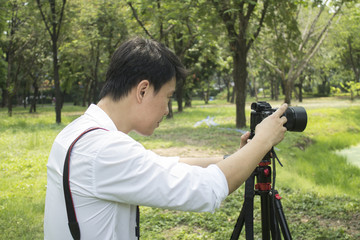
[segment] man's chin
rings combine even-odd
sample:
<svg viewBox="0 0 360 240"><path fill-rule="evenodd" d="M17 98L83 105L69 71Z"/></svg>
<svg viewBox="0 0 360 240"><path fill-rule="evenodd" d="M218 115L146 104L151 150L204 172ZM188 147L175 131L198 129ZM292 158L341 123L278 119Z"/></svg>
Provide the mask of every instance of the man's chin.
<svg viewBox="0 0 360 240"><path fill-rule="evenodd" d="M139 131L135 130L133 131L142 136L151 136L153 134L154 130L150 131Z"/></svg>

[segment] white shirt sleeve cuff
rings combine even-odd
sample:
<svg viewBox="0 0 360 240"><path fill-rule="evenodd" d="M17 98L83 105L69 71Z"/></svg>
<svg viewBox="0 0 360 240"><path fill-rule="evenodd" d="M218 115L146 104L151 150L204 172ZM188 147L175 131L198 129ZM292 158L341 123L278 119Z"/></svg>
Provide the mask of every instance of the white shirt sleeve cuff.
<svg viewBox="0 0 360 240"><path fill-rule="evenodd" d="M225 176L218 166L214 164L208 166L208 170L212 172L212 176L216 176L212 179L214 179L213 184L213 190L216 196L216 200L214 208L215 209L220 207L222 201L227 197L229 193L228 184Z"/></svg>

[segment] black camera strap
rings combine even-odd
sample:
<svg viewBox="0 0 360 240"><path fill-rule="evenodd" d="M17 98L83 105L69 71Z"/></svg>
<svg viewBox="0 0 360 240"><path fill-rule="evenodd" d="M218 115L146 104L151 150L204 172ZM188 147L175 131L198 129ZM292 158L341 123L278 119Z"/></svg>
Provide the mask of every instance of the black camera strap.
<svg viewBox="0 0 360 240"><path fill-rule="evenodd" d="M70 173L70 158L71 152L76 142L83 136L87 133L97 129L101 129L107 131L109 130L98 127L93 127L95 128L90 128L86 130L77 137L71 144L67 152L64 164L63 175L63 187L67 213L68 219L68 225L72 236L74 240L80 240L80 228L76 216L75 209L71 192L70 187L70 181L69 177ZM140 219L139 206L137 206L136 211L136 226L135 233L139 240L140 238Z"/></svg>

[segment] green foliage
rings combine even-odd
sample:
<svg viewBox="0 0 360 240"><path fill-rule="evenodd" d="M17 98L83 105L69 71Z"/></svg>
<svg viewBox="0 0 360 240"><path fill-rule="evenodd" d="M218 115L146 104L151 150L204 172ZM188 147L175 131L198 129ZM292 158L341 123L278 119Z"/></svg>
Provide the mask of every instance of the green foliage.
<svg viewBox="0 0 360 240"><path fill-rule="evenodd" d="M360 42L357 36L360 29L358 24L351 24L355 22L359 22L360 18L359 4L355 1L346 4L346 7L344 7L342 15L339 21L330 30L328 39L326 40L324 48L320 49L319 58L312 65L320 67L321 71L319 72L322 76L326 76L331 84L335 92L348 92L351 98L359 94L357 88L357 84L360 80L360 63L359 59L360 47ZM318 74L315 73L315 79Z"/></svg>
<svg viewBox="0 0 360 240"><path fill-rule="evenodd" d="M225 13L234 20L238 20L239 6L252 13L246 27L244 44L254 41L264 2L268 3L263 26L253 45L257 48L250 50L246 68L248 72L247 93L254 96L257 89L264 88L263 95L271 93L273 98L278 97L284 88L284 79L298 71L304 65L298 64L312 44L329 17L342 2L346 2L342 8L341 18L335 19L327 34L327 40L323 43L306 68L302 69L302 75L294 80L296 85L301 83L308 94L329 95L331 87L354 97L359 94L357 90L340 86L350 86L351 82L358 83L360 74L359 61L359 5L358 1L327 1L326 9L318 20L308 40L303 39L306 35L306 30L311 30L312 21L325 1L202 1L154 1L146 0L118 1L114 0L104 1L97 0L91 1L72 0L66 2L58 44L59 69L61 90L77 104L85 105L97 101L98 93L105 79L105 74L109 60L115 48L127 38L137 35L155 39L162 42L174 50L192 74L184 84L184 98L189 102L193 96L201 96L209 90L226 88L229 96L233 86L233 58L234 48L230 49L229 45L241 32L239 22L235 21L231 27L229 20L225 26L215 6L224 3ZM10 1L2 0L0 18L0 83L1 93L8 91L14 95L12 99L22 99L35 94L35 83L41 92L53 95L54 79L52 71L52 50L47 30L35 1L14 0ZM50 15L49 2L41 0L46 16ZM61 1L56 1L56 11L61 11ZM10 74L7 76L7 64L10 55ZM235 33L234 38L227 36L228 31ZM252 9L253 4L257 5Z"/></svg>

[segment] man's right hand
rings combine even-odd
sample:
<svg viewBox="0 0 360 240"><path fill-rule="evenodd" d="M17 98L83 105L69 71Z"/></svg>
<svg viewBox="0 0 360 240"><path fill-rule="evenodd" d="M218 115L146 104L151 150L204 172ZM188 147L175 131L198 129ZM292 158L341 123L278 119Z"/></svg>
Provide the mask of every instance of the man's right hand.
<svg viewBox="0 0 360 240"><path fill-rule="evenodd" d="M283 126L287 121L286 117L284 116L283 115L288 107L288 105L287 104L283 104L280 108L276 110L273 114L265 118L261 123L256 126L255 130L255 134L254 138L260 139L263 141L267 141L270 145L271 143L271 147L276 145L283 140L284 136L285 133L287 129Z"/></svg>

